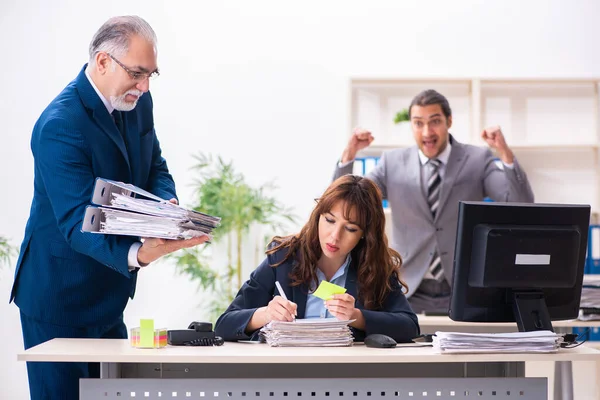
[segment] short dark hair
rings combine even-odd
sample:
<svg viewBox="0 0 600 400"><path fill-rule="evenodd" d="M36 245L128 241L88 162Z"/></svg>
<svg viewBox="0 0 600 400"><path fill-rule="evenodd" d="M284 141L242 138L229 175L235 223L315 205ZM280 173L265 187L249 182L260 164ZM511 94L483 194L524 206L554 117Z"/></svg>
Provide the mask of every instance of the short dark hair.
<svg viewBox="0 0 600 400"><path fill-rule="evenodd" d="M408 112L410 120L411 116L411 111L413 106L425 106L439 104L441 107L443 113L447 119L452 115L450 106L447 98L438 92L432 89L428 89L421 92L414 97L411 103Z"/></svg>

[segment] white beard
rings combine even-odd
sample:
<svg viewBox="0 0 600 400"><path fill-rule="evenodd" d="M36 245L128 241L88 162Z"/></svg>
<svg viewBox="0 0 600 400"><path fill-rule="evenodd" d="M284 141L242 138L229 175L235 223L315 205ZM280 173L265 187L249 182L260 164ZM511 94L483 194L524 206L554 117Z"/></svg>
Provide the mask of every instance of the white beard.
<svg viewBox="0 0 600 400"><path fill-rule="evenodd" d="M143 92L138 90L133 89L128 91L122 95L118 96L110 96L110 100L111 106L115 109L119 111L123 111L125 112L133 110L136 106L139 99L143 94ZM125 101L125 97L129 94L139 97L136 101L132 102Z"/></svg>

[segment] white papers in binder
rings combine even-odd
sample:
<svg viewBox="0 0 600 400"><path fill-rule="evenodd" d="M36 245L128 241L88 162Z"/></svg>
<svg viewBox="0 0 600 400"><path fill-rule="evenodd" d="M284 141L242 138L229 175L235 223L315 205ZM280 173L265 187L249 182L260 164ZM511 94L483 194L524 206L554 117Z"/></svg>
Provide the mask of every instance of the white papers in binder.
<svg viewBox="0 0 600 400"><path fill-rule="evenodd" d="M590 227L590 232L591 238L590 242L591 244L591 248L587 250L591 252L591 258L595 260L596 260L600 259L600 229L596 226L593 227Z"/></svg>
<svg viewBox="0 0 600 400"><path fill-rule="evenodd" d="M600 320L600 275L594 274L584 275L582 293L581 291L580 310L578 319L583 321L594 320Z"/></svg>
<svg viewBox="0 0 600 400"><path fill-rule="evenodd" d="M83 232L110 234L171 239L186 239L206 235L210 236L212 230L219 225L220 218L184 208L180 206L167 201L133 185L104 179L98 177L92 198L92 202L102 207L87 206L82 227Z"/></svg>
<svg viewBox="0 0 600 400"><path fill-rule="evenodd" d="M364 174L365 176L375 169L377 162L377 158L373 157L366 157L364 161Z"/></svg>
<svg viewBox="0 0 600 400"><path fill-rule="evenodd" d="M353 172L351 172L355 175L362 176L364 175L364 158L357 158L354 160L353 167Z"/></svg>

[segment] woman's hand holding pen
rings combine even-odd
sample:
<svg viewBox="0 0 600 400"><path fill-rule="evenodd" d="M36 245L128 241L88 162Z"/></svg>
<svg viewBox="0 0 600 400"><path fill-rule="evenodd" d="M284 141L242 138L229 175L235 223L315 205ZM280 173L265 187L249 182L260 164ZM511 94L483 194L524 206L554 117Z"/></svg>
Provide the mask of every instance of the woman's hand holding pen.
<svg viewBox="0 0 600 400"><path fill-rule="evenodd" d="M278 321L286 321L290 322L294 320L297 313L297 304L285 299L280 296L275 296L268 304L265 308L265 315L266 319L265 324L273 320Z"/></svg>
<svg viewBox="0 0 600 400"><path fill-rule="evenodd" d="M276 282L277 289L281 295L274 296L267 306L258 308L252 316L246 328L246 332L249 333L261 328L272 321L294 321L297 314L297 304L288 300L280 284Z"/></svg>

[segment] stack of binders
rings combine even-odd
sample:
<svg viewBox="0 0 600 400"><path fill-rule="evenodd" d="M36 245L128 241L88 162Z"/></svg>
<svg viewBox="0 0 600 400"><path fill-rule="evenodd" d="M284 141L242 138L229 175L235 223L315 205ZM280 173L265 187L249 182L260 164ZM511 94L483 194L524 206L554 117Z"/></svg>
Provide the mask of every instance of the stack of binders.
<svg viewBox="0 0 600 400"><path fill-rule="evenodd" d="M220 224L220 218L181 207L133 185L104 179L97 178L91 202L98 206L87 206L81 231L85 232L120 235L172 239L187 239L206 235L211 236L212 231Z"/></svg>
<svg viewBox="0 0 600 400"><path fill-rule="evenodd" d="M262 328L260 332L261 339L271 346L276 347L312 347L319 346L334 347L351 346L353 342L353 336L348 325L354 320L339 320L336 318L316 318L312 319L302 319L291 322L276 321L272 321Z"/></svg>

